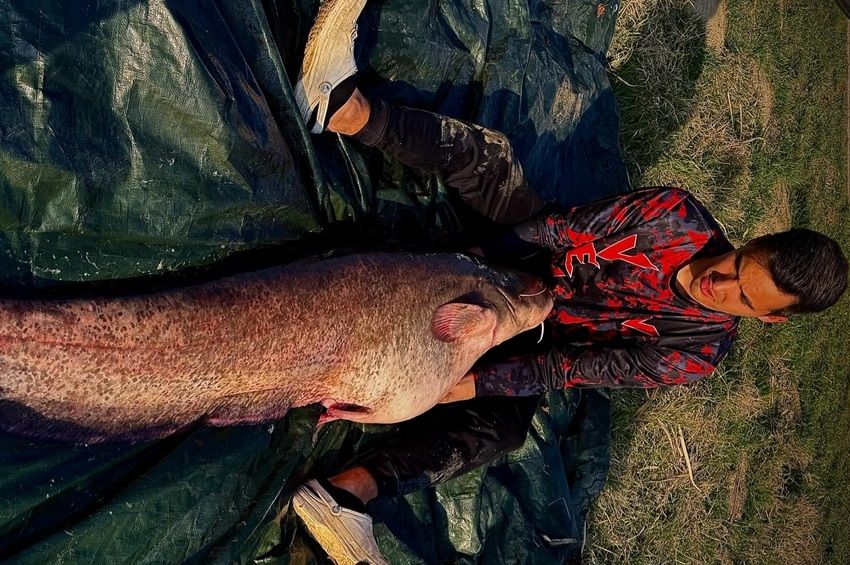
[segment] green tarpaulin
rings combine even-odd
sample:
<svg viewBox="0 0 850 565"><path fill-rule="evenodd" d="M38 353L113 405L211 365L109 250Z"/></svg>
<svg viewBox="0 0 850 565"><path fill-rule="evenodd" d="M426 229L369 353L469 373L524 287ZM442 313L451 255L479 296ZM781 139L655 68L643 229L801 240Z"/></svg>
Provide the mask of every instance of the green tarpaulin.
<svg viewBox="0 0 850 565"><path fill-rule="evenodd" d="M318 3L305 0L138 1L41 2L0 0L0 275L6 293L38 296L58 292L129 292L251 268L340 247L426 245L436 248L478 238L487 227L460 208L437 179L405 168L354 142L331 134L308 136L295 106L291 86ZM0 557L21 563L309 562L323 557L286 508L290 492L307 475L333 473L393 432L393 427L366 428L338 422L313 434L318 411L308 407L273 425L224 429L203 428L150 444L81 446L41 443L0 435ZM370 2L362 16L356 52L365 92L494 127L508 134L531 182L548 198L572 205L628 189L617 143L618 114L603 64L619 4L586 0L445 2L389 0ZM523 448L491 467L433 489L376 504L378 540L391 562L558 562L580 553L585 507L601 487L607 466L608 401L599 393L550 394Z"/></svg>

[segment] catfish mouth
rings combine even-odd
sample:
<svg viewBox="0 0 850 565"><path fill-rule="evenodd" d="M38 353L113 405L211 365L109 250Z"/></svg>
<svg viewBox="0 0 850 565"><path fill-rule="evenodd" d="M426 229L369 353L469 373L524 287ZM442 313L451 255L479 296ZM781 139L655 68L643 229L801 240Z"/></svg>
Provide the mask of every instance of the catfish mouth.
<svg viewBox="0 0 850 565"><path fill-rule="evenodd" d="M516 286L512 289L496 288L503 299L507 311L513 323L522 331L530 329L540 324L545 320L552 308L553 300L550 289L542 280L537 277L522 273L516 273Z"/></svg>
<svg viewBox="0 0 850 565"><path fill-rule="evenodd" d="M530 283L522 292L518 293L518 298L530 298L542 295L550 290L548 286L541 280L535 277L531 277Z"/></svg>
<svg viewBox="0 0 850 565"><path fill-rule="evenodd" d="M536 303L549 304L549 309L551 309L552 300L551 293L551 288L541 279L533 275L522 273L516 273L517 279L517 284L513 293L515 296L514 302L529 303Z"/></svg>
<svg viewBox="0 0 850 565"><path fill-rule="evenodd" d="M515 296L514 300L519 300L527 298L533 298L542 295L550 290L549 286L540 278L531 274L519 271L509 271L510 280L503 286L509 294Z"/></svg>

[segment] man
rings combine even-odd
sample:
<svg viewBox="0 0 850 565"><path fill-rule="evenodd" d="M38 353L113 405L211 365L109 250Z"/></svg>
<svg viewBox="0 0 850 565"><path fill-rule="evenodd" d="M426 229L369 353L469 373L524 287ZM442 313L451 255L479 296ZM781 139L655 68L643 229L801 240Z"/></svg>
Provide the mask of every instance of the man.
<svg viewBox="0 0 850 565"><path fill-rule="evenodd" d="M456 476L517 446L524 437L540 393L567 387L653 387L693 382L711 373L729 351L740 317L755 317L767 322L781 322L790 313L821 311L835 302L846 289L848 264L836 242L819 233L801 229L760 237L735 250L706 209L687 192L670 188L646 189L566 211L547 210L528 184L504 134L420 110L396 107L379 100L367 100L356 87L353 48L357 18L366 0L325 0L310 35L295 96L314 134L326 128L384 151L405 164L439 174L470 207L496 222L515 225L480 247L486 258L548 272L556 302L547 323L542 345L512 344L505 355L478 364L447 396L446 401L478 399L447 416L410 422L396 444L327 481L311 481L296 490L292 504L308 529L337 563L384 563L373 537L371 519L363 512L364 504L378 496L399 494ZM525 397L521 400L483 399L500 396Z"/></svg>

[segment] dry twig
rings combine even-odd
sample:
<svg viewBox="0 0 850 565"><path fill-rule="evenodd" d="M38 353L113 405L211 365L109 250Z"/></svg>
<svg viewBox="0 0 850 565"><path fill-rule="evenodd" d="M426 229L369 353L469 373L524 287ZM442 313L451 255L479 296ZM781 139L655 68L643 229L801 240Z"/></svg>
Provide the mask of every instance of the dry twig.
<svg viewBox="0 0 850 565"><path fill-rule="evenodd" d="M695 483L691 461L688 452L687 447L684 436L681 426L677 426L682 453L684 457L686 464L690 480L693 486L699 491L699 487Z"/></svg>

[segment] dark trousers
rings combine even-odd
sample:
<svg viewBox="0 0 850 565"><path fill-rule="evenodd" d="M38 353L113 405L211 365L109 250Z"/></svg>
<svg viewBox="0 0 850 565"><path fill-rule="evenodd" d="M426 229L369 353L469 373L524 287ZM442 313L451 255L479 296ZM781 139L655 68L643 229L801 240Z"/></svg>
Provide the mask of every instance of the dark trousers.
<svg viewBox="0 0 850 565"><path fill-rule="evenodd" d="M421 110L394 106L382 101L371 101L372 110L368 124L354 137L360 142L380 149L406 165L437 174L451 187L457 190L463 202L487 218L500 223L516 223L527 219L542 208L543 203L525 181L520 163L516 159L506 137L501 133L454 119ZM377 482L380 496L402 494L443 482L484 464L522 445L540 398L536 396L523 398L480 398L465 402L438 406L422 416L400 425L395 442L357 462L369 471Z"/></svg>
<svg viewBox="0 0 850 565"><path fill-rule="evenodd" d="M376 481L379 496L393 496L408 493L435 485L466 473L520 447L524 442L532 418L540 401L540 396L527 397L484 397L458 403L439 405L417 418L401 424L393 442L356 463L367 469Z"/></svg>
<svg viewBox="0 0 850 565"><path fill-rule="evenodd" d="M500 132L422 110L396 106L379 100L370 102L372 110L368 124L353 138L369 146L378 148L403 164L438 175L452 188L456 190L465 204L482 215L498 223L514 224L528 219L543 207L543 202L525 180L521 165L516 158L506 136Z"/></svg>

